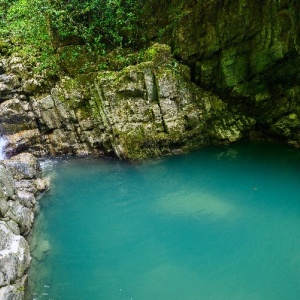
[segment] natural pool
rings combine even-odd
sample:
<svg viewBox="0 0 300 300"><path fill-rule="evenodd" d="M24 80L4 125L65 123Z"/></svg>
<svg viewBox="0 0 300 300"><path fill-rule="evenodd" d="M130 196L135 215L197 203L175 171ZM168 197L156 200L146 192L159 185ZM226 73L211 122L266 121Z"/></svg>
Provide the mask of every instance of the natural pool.
<svg viewBox="0 0 300 300"><path fill-rule="evenodd" d="M29 299L83 299L184 300L207 300L266 299L279 300L300 299L300 151L277 144L250 144L246 143L228 147L209 147L184 155L152 160L142 163L128 163L110 159L85 159L71 160L55 165L51 191L41 200L41 217L44 221L41 229L49 241L51 249L47 256L32 267L29 282L33 291Z"/></svg>

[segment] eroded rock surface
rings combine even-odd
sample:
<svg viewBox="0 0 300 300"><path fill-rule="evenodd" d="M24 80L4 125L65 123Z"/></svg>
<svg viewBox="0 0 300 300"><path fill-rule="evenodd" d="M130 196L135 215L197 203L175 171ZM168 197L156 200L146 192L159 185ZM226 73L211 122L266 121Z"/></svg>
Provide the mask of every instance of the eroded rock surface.
<svg viewBox="0 0 300 300"><path fill-rule="evenodd" d="M238 113L231 112L228 107L219 97L200 88L190 81L188 69L171 58L169 47L156 44L148 50L152 56L150 61L126 68L120 72L110 72L100 73L95 82L96 88L96 93L94 93L95 109L102 118L106 129L106 133L114 151L120 157L130 158L154 156L190 149L197 146L212 143L219 143L236 141L243 137L247 136L255 124L254 120Z"/></svg>
<svg viewBox="0 0 300 300"><path fill-rule="evenodd" d="M2 133L6 135L8 140L7 153L13 154L28 151L38 156L72 154L79 155L113 153L120 158L131 159L181 152L202 145L232 142L248 136L254 127L255 119L233 110L224 101L213 93L204 90L192 82L190 78L190 69L172 58L170 46L155 44L146 51L144 62L134 66L130 66L118 72L99 72L93 80L84 83L69 77L64 77L47 93L35 91L33 94L24 87L27 83L20 79L20 91L18 95L13 94L11 99L1 99L0 108L3 116ZM12 59L6 61L7 69L15 75L21 67L14 68Z"/></svg>
<svg viewBox="0 0 300 300"><path fill-rule="evenodd" d="M101 72L81 77L61 77L56 84L49 85L46 78L33 72L20 57L13 55L0 63L0 132L9 137L8 152L13 155L27 150L40 156L71 154L79 155L113 153L123 158L131 158L164 154L185 150L202 144L231 142L247 136L281 140L295 146L300 146L300 121L299 104L300 94L299 17L300 3L296 1L280 1L220 0L202 1L173 0L169 1L151 1L144 4L142 28L143 36L148 41L160 41L172 45L172 52L168 46L155 44L146 51L144 62L138 65L128 67L118 72ZM171 58L170 52L177 60Z"/></svg>
<svg viewBox="0 0 300 300"><path fill-rule="evenodd" d="M41 190L46 188L46 184L42 185L41 182L39 164L33 155L28 153L24 153L11 158L11 160L4 160L0 161L0 300L20 300L24 298L25 283L27 277L26 273L29 267L31 259L29 245L25 238L32 228L36 203L36 197Z"/></svg>
<svg viewBox="0 0 300 300"><path fill-rule="evenodd" d="M191 67L191 74L193 81L207 90L212 91L224 100L232 110L236 110L256 120L256 129L271 138L282 140L299 147L300 124L295 115L299 118L300 80L299 56L300 42L300 1L270 0L261 1L239 0L228 0L224 1L214 0L206 1L172 0L167 2L151 1L144 13L144 31L148 40L155 40L159 38L162 42L170 43L174 54L178 59ZM150 17L155 14L155 18Z"/></svg>

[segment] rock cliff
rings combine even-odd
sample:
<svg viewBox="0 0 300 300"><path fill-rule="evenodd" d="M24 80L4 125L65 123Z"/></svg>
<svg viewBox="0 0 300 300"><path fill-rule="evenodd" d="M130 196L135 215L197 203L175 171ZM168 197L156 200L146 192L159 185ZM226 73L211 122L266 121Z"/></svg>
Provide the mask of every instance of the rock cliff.
<svg viewBox="0 0 300 300"><path fill-rule="evenodd" d="M190 81L190 69L172 58L170 47L166 45L155 44L146 51L144 62L118 71L108 71L98 72L94 78L83 85L81 81L68 77L64 77L48 91L40 88L43 81L20 76L25 67L14 57L2 62L6 73L0 75L1 91L0 115L1 121L0 132L8 138L7 153L11 155L27 150L38 156L72 154L78 155L112 153L123 159L135 159L183 151L205 144L232 142L248 136L255 124L255 120L229 108L227 104L214 94L199 87Z"/></svg>
<svg viewBox="0 0 300 300"><path fill-rule="evenodd" d="M179 60L190 66L192 80L202 87L213 92L217 95L231 107L256 120L256 129L272 138L287 141L295 146L299 146L299 99L300 95L299 80L300 5L299 1L271 0L260 1L240 0L228 0L224 1L216 0L207 1L181 0L173 0L166 2L152 1L145 12L144 23L147 39L170 43L174 54ZM149 16L155 14L155 20Z"/></svg>
<svg viewBox="0 0 300 300"><path fill-rule="evenodd" d="M36 73L33 66L18 54L0 57L0 136L5 135L8 141L6 152L12 159L0 161L0 299L23 299L26 274L31 259L28 244L24 237L31 231L36 205L36 196L47 186L39 178L38 163L32 155L18 153L29 152L38 157L68 155L115 155L122 159L138 159L181 152L203 145L235 142L243 138L266 138L284 141L296 147L300 147L300 58L299 54L300 20L300 2L281 0L209 0L179 0L163 1L154 0L146 2L141 27L143 38L152 46L145 51L141 61L137 64L111 71L87 72L81 75L70 71L51 83L48 77ZM72 68L66 60L64 69Z"/></svg>
<svg viewBox="0 0 300 300"><path fill-rule="evenodd" d="M27 150L38 156L59 155L114 154L121 158L132 159L181 152L201 145L233 142L243 138L264 138L280 140L295 146L300 146L299 73L299 19L300 4L296 1L273 0L259 1L240 0L212 1L176 0L165 2L153 0L146 2L141 27L144 37L148 41L160 41L165 44L154 43L146 52L141 63L116 71L88 72L81 76L74 76L73 71L50 85L46 78L36 76L32 68L16 55L3 59L0 69L0 135L6 135L9 141L7 152L11 155ZM64 63L67 70L68 61Z"/></svg>
<svg viewBox="0 0 300 300"><path fill-rule="evenodd" d="M26 273L29 267L31 259L29 244L25 238L30 231L33 224L34 214L36 207L36 196L42 191L46 189L46 184L40 177L40 171L38 163L32 154L24 153L11 158L10 160L1 160L0 163L0 299L5 300L20 300L24 298L24 293L27 277Z"/></svg>

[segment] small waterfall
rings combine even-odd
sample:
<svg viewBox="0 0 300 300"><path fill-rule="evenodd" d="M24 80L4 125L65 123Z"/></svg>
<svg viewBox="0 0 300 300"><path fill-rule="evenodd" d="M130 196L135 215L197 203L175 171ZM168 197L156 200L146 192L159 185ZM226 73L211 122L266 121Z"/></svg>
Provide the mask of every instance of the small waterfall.
<svg viewBox="0 0 300 300"><path fill-rule="evenodd" d="M4 139L4 138L0 136L0 160L6 159L5 158L5 152L4 150L7 143L6 139Z"/></svg>

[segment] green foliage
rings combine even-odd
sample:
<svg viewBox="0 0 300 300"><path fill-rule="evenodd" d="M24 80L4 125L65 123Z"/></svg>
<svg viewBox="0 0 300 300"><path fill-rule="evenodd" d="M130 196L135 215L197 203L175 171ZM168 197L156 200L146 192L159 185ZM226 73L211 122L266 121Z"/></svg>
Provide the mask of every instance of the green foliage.
<svg viewBox="0 0 300 300"><path fill-rule="evenodd" d="M137 32L137 14L141 3L136 0L90 0L86 1L78 0L70 0L66 3L62 1L52 0L49 13L52 29L59 38L64 39L64 38L77 37L81 41L91 46L108 45L114 46L134 45Z"/></svg>
<svg viewBox="0 0 300 300"><path fill-rule="evenodd" d="M146 1L138 0L68 0L64 1L58 0L0 0L0 40L8 40L12 42L5 45L14 45L12 50L24 55L38 65L38 70L56 75L59 69L73 76L77 72L83 73L95 70L103 70L110 69L117 70L141 58L137 57L136 50L144 46L147 40L157 39L167 43L177 21L182 15L181 6L170 4L165 1L151 0ZM134 53L134 58L118 49L128 48ZM159 21L160 27L157 27L153 18L155 14L155 20ZM104 56L108 58L98 59Z"/></svg>
<svg viewBox="0 0 300 300"><path fill-rule="evenodd" d="M2 38L11 41L15 51L17 51L21 54L27 56L29 60L36 61L39 71L47 70L51 72L55 72L56 65L56 58L54 54L54 49L51 37L48 11L49 3L46 1L42 2L39 0L0 0L0 17L2 21L0 24L0 33Z"/></svg>
<svg viewBox="0 0 300 300"><path fill-rule="evenodd" d="M87 0L89 1L75 0L62 1L56 0L0 0L0 34L2 39L10 39L18 50L32 57L39 57L39 64L40 68L55 68L57 64L57 50L62 47L68 45L85 45L87 49L103 54L109 49L120 47L129 46L135 49L138 38L138 15L142 4L142 0Z"/></svg>

